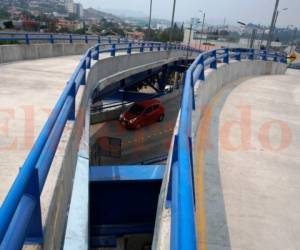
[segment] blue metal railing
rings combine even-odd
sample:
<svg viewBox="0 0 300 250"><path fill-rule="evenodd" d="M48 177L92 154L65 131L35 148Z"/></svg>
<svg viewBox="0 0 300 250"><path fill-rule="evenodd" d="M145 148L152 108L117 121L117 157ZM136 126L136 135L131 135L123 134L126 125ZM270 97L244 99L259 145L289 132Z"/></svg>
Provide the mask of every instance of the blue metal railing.
<svg viewBox="0 0 300 250"><path fill-rule="evenodd" d="M166 44L149 42L135 43L123 43L112 43L110 48L102 48L103 44L98 44L87 50L67 84L42 130L19 172L2 205L0 211L0 250L21 249L25 240L35 242L43 242L43 234L41 218L40 197L42 191L63 131L67 120L75 120L75 107L76 95L80 85L85 85L88 72L87 70L90 69L92 60L98 60L101 53L109 53L114 57L117 51L124 51L131 55L133 50L139 50L140 52L151 51L156 51L174 49L181 50L194 51L193 49L183 45L177 44Z"/></svg>
<svg viewBox="0 0 300 250"><path fill-rule="evenodd" d="M128 38L122 38L114 36L106 36L106 37L95 35L88 35L70 34L48 33L28 33L8 32L0 32L0 41L5 42L20 42L24 43L29 44L36 41L42 41L52 43L59 42L63 42L72 43L76 41L81 41L85 43L93 42L96 43L107 43L112 44L110 43L131 42L135 42L135 41L127 39Z"/></svg>
<svg viewBox="0 0 300 250"><path fill-rule="evenodd" d="M196 233L194 197L194 188L193 165L191 136L192 124L192 113L195 108L194 89L194 85L197 80L205 80L205 76L204 71L206 67L217 69L218 63L229 63L229 59L232 58L239 61L243 59L254 60L272 60L277 62L286 63L286 56L282 54L272 52L268 53L265 51L258 51L251 49L235 49L231 50L227 49L218 49L205 52L199 55L186 72L184 89L182 99L178 131L175 135L174 144L171 150L172 154L171 164L170 179L167 198L167 205L171 204L171 250L193 250L197 249L196 242Z"/></svg>

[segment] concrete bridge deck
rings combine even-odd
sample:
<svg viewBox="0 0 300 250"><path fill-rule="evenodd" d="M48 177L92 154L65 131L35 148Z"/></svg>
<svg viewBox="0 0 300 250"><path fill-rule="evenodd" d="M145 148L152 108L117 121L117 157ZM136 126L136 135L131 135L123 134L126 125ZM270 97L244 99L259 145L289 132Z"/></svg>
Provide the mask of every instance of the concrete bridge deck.
<svg viewBox="0 0 300 250"><path fill-rule="evenodd" d="M0 204L2 203L17 174L34 142L40 132L63 89L82 56L68 56L62 57L23 61L12 63L0 64L0 122L1 126L0 133ZM53 191L56 182L53 178L57 178L59 170L53 167L45 188L45 193ZM44 210L48 207L50 198L46 193L44 199L47 204L41 203ZM55 162L61 159L63 150L58 152ZM60 165L54 163L55 167Z"/></svg>
<svg viewBox="0 0 300 250"><path fill-rule="evenodd" d="M235 250L269 250L284 249L295 250L300 249L300 187L299 183L300 169L300 71L288 70L285 75L262 76L251 78L245 78L227 85L211 100L201 121L197 136L196 183L197 213L198 241L199 249L220 250L230 249Z"/></svg>

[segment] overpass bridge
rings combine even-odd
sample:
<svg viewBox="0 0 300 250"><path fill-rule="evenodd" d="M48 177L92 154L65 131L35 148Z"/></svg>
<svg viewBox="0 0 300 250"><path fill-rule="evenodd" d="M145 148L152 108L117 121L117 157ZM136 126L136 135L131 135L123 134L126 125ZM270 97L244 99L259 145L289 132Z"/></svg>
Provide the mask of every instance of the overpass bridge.
<svg viewBox="0 0 300 250"><path fill-rule="evenodd" d="M297 222L299 211L297 175L299 162L297 154L299 131L297 127L299 117L297 112L299 71L286 70L285 57L276 53L268 54L264 51L220 49L202 53L180 45L121 41L115 43L95 45L85 53L77 67L79 56L24 61L0 65L2 85L1 89L4 106L4 130L3 144L8 150L1 150L1 192L0 229L1 249L19 249L24 248L67 249L219 249L298 249L297 235L300 229ZM180 95L175 95L166 102L169 116L163 124L156 124L137 131L120 131L117 122L112 120L90 125L91 98L94 92L105 93L106 89L115 90L122 88L126 79L148 71L148 78L155 71L174 65L186 64L195 59L186 72ZM122 137L122 144L129 156L118 161L110 159L97 166L91 164L91 141L97 133L115 137ZM164 148L168 156L160 158L165 139L169 141ZM14 146L14 138L18 138L22 137ZM7 120L14 123L12 130ZM289 207L278 209L288 203ZM38 137L32 148L33 140Z"/></svg>

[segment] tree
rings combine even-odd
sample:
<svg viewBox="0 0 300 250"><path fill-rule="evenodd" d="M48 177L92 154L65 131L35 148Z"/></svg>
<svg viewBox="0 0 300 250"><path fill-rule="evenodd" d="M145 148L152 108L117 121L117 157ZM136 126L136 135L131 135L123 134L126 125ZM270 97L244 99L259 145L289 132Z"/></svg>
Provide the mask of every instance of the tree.
<svg viewBox="0 0 300 250"><path fill-rule="evenodd" d="M0 19L9 19L10 17L10 13L8 13L5 9L1 8L0 9Z"/></svg>

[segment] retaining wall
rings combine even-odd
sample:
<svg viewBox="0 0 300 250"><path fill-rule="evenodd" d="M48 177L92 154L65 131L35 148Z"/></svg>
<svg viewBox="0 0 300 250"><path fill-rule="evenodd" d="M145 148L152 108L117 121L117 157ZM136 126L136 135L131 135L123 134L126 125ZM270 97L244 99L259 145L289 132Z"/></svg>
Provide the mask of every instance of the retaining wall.
<svg viewBox="0 0 300 250"><path fill-rule="evenodd" d="M25 45L26 44L19 45L0 45L0 63L6 63L23 60L29 60L46 58L55 57L75 55L79 55L85 53L86 50L92 46L92 43L88 44L82 43L53 43L55 44L47 43L43 44L35 44Z"/></svg>

